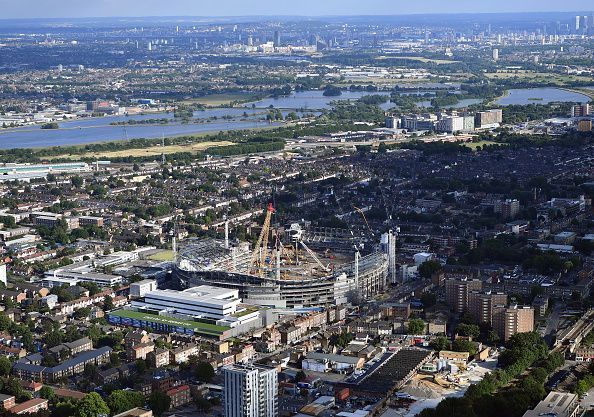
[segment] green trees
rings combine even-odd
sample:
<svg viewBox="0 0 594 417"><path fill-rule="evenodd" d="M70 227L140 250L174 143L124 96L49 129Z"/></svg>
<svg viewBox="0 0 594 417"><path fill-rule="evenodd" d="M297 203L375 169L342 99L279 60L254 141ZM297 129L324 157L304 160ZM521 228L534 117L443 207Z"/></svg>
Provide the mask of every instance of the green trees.
<svg viewBox="0 0 594 417"><path fill-rule="evenodd" d="M145 405L145 399L143 394L139 392L133 391L115 390L106 398L106 403L110 410L112 414L118 414L136 407L141 407Z"/></svg>
<svg viewBox="0 0 594 417"><path fill-rule="evenodd" d="M170 407L171 403L171 398L162 391L155 391L149 396L148 403L150 408L156 416L161 416L163 412L167 411Z"/></svg>
<svg viewBox="0 0 594 417"><path fill-rule="evenodd" d="M63 341L63 333L59 331L53 331L46 333L43 339L45 343L49 348L54 347L62 343Z"/></svg>
<svg viewBox="0 0 594 417"><path fill-rule="evenodd" d="M83 186L84 182L83 178L77 175L71 178L71 184L76 188L80 188Z"/></svg>
<svg viewBox="0 0 594 417"><path fill-rule="evenodd" d="M137 359L135 362L136 371L140 374L142 374L146 371L148 367L146 361L142 359Z"/></svg>
<svg viewBox="0 0 594 417"><path fill-rule="evenodd" d="M218 146L210 147L204 151L206 154L222 156L229 156L265 152L270 152L283 150L285 147L285 142L281 140L277 140L275 141L246 143L226 146Z"/></svg>
<svg viewBox="0 0 594 417"><path fill-rule="evenodd" d="M19 402L25 400L32 398L29 393L25 391L19 379L11 378L5 383L4 391L14 396Z"/></svg>
<svg viewBox="0 0 594 417"><path fill-rule="evenodd" d="M302 370L301 370L297 372L295 378L296 382L300 382L306 379L307 377L306 373Z"/></svg>
<svg viewBox="0 0 594 417"><path fill-rule="evenodd" d="M91 311L89 307L85 307L78 309L74 312L73 317L77 319L81 319L86 318L88 317Z"/></svg>
<svg viewBox="0 0 594 417"><path fill-rule="evenodd" d="M353 334L349 333L345 331L338 335L335 334L331 336L330 341L331 345L339 347L345 347L352 341L354 337Z"/></svg>
<svg viewBox="0 0 594 417"><path fill-rule="evenodd" d="M109 415L110 411L107 405L100 395L94 392L88 394L81 400L77 403L76 408L76 417L98 417L101 415Z"/></svg>
<svg viewBox="0 0 594 417"><path fill-rule="evenodd" d="M212 407L212 406L211 402L207 400L208 399L201 397L199 397L195 399L195 404L198 410L205 413L209 413L211 411Z"/></svg>
<svg viewBox="0 0 594 417"><path fill-rule="evenodd" d="M408 324L407 333L413 335L420 335L425 334L425 322L421 319L411 319Z"/></svg>
<svg viewBox="0 0 594 417"><path fill-rule="evenodd" d="M41 388L39 393L41 397L50 401L54 401L57 398L55 393L53 389L50 387L46 385L45 385Z"/></svg>
<svg viewBox="0 0 594 417"><path fill-rule="evenodd" d="M436 351L449 350L451 344L449 340L444 336L439 336L431 341L430 343L430 347Z"/></svg>
<svg viewBox="0 0 594 417"><path fill-rule="evenodd" d="M359 99L359 101L365 104L374 105L378 105L386 103L389 99L389 96L377 94L373 95L370 95L364 96Z"/></svg>
<svg viewBox="0 0 594 417"><path fill-rule="evenodd" d="M16 222L14 217L10 216L0 216L0 223L4 224L5 227L9 228L13 228L16 226Z"/></svg>
<svg viewBox="0 0 594 417"><path fill-rule="evenodd" d="M456 339L452 344L452 349L453 351L462 352L467 352L472 356L476 354L477 352L477 348L476 344L470 341L462 339Z"/></svg>
<svg viewBox="0 0 594 417"><path fill-rule="evenodd" d="M508 342L505 350L500 357L500 368L488 374L478 383L470 386L463 398L451 398L443 401L434 409L426 409L419 414L420 417L448 417L452 415L474 417L521 417L527 409L531 408L545 396L544 383L547 376L565 362L563 356L557 353L548 354L548 348L538 334L533 332L514 335ZM460 348L464 341L456 341ZM515 379L519 380L513 385L508 385ZM527 368L531 370L526 373Z"/></svg>
<svg viewBox="0 0 594 417"><path fill-rule="evenodd" d="M0 356L0 374L1 376L5 376L9 375L12 368L12 364L8 357L4 356Z"/></svg>
<svg viewBox="0 0 594 417"><path fill-rule="evenodd" d="M425 308L431 307L435 305L437 301L437 298L435 294L431 292L426 292L421 295L420 300Z"/></svg>
<svg viewBox="0 0 594 417"><path fill-rule="evenodd" d="M457 333L462 336L471 337L474 339L478 338L480 334L480 329L478 325L462 323L458 325L457 329Z"/></svg>
<svg viewBox="0 0 594 417"><path fill-rule="evenodd" d="M594 385L594 364L590 364L588 371L588 373L583 376L577 382L573 388L573 392L579 395L581 395L589 391Z"/></svg>
<svg viewBox="0 0 594 417"><path fill-rule="evenodd" d="M338 96L342 95L342 92L340 88L331 84L328 84L324 89L323 95L327 97L331 97Z"/></svg>
<svg viewBox="0 0 594 417"><path fill-rule="evenodd" d="M441 270L441 265L439 262L430 260L425 262L420 265L418 270L421 277L426 279L431 278L432 275L440 270Z"/></svg>
<svg viewBox="0 0 594 417"><path fill-rule="evenodd" d="M113 310L114 308L113 300L111 296L107 295L104 299L103 308L106 311Z"/></svg>
<svg viewBox="0 0 594 417"><path fill-rule="evenodd" d="M200 382L209 383L211 382L215 375L214 369L210 363L206 362L199 362L196 366L195 373L196 377Z"/></svg>

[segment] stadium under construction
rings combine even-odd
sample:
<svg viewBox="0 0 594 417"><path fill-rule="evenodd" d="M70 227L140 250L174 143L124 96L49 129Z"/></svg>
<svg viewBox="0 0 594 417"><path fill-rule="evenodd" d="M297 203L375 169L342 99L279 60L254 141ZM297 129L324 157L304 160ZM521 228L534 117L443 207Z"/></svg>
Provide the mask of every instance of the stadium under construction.
<svg viewBox="0 0 594 417"><path fill-rule="evenodd" d="M342 304L355 299L367 299L384 290L388 282L388 277L395 273L395 235L390 232L383 235L381 241L371 245L363 245L361 237L346 229L324 228L307 228L295 223L283 229L270 228L270 221L275 209L269 206L259 238L253 249L248 242L233 243L229 242L229 224L225 223L225 239L189 239L183 242L177 252L174 275L181 289L205 284L237 289L245 302L278 308L317 307L334 304Z"/></svg>

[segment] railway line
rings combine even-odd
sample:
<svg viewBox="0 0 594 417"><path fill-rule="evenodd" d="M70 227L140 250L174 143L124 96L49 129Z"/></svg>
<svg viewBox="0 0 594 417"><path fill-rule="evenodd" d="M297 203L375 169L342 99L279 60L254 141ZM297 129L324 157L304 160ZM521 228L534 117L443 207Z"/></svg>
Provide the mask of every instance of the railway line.
<svg viewBox="0 0 594 417"><path fill-rule="evenodd" d="M594 329L594 309L590 309L568 330L566 334L556 340L551 351L565 354L568 352L572 353L586 335Z"/></svg>

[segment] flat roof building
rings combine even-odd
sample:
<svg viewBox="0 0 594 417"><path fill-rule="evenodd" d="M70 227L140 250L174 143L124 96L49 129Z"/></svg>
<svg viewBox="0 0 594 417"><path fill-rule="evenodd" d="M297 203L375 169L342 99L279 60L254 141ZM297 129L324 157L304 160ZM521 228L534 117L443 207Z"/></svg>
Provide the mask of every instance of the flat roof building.
<svg viewBox="0 0 594 417"><path fill-rule="evenodd" d="M480 291L482 288L482 281L475 279L471 279L464 277L466 278L450 278L445 281L446 293L446 301L453 310L458 313L462 313L468 309L469 295L472 291Z"/></svg>
<svg viewBox="0 0 594 417"><path fill-rule="evenodd" d="M224 369L224 412L225 417L277 417L279 413L278 408L278 374L276 368L272 368L254 365L246 366L233 365Z"/></svg>
<svg viewBox="0 0 594 417"><path fill-rule="evenodd" d="M514 334L530 332L534 330L534 308L529 306L523 306L513 305L507 308L504 306L494 308L493 325L494 329L504 341L508 341Z"/></svg>
<svg viewBox="0 0 594 417"><path fill-rule="evenodd" d="M145 294L144 299L132 301L133 307L141 309L160 311L167 310L174 311L195 318L204 318L216 320L222 319L237 312L237 308L241 301L239 297L239 291L212 286L202 285L203 286L193 287L183 291L169 290L159 290L151 291Z"/></svg>
<svg viewBox="0 0 594 417"><path fill-rule="evenodd" d="M567 417L576 417L582 413L579 407L577 394L568 393L553 391L551 391L544 400L540 401L538 405L532 410L528 410L522 417L537 417L544 416Z"/></svg>

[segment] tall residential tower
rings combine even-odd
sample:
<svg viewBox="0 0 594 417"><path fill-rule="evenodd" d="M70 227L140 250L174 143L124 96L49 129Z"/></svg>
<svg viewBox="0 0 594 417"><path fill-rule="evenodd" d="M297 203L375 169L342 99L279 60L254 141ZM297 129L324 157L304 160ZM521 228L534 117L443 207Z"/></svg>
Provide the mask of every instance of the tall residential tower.
<svg viewBox="0 0 594 417"><path fill-rule="evenodd" d="M255 365L234 365L224 369L224 403L225 417L278 417L278 376L276 368L272 368Z"/></svg>

